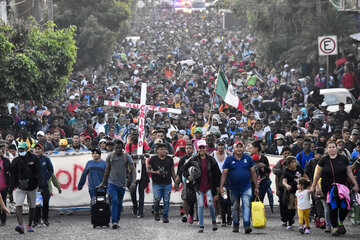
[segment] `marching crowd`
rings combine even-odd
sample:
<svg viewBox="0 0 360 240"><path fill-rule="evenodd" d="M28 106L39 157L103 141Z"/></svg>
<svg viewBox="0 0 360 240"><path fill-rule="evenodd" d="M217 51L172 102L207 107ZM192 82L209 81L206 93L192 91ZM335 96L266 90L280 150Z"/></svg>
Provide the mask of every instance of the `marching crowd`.
<svg viewBox="0 0 360 240"><path fill-rule="evenodd" d="M16 187L15 198L18 225L15 230L21 233L25 232L22 215L24 199L28 196L29 221L26 225L27 232L34 232L33 227L42 222L49 226L48 209L53 183L61 193L50 159L52 154L86 151L91 151L93 159L87 163L78 185L78 190L82 189L89 174L89 195L94 197L98 188L106 187L111 199L111 218L114 229L118 228L125 189L129 187L133 206L133 215L144 217L144 191L151 179L154 198L154 219L160 221L160 202L163 202L162 221L167 224L172 187L178 190L181 186L184 216L183 221L192 224L196 218L199 222L199 233L204 232L204 206L210 209L213 231L218 230L216 216L221 215L221 226L233 225L233 232L239 232L240 220L240 204L242 204L244 232L250 233L251 202L258 197L262 202L267 195L270 203L274 200L272 188L278 197L281 219L285 228L292 231L297 211L299 220L299 232L310 234L310 217L316 221L314 225L336 236L347 233L343 224L350 208L350 191L359 192L359 157L360 100L356 100L350 112L346 112L342 102L336 112L329 112L319 88L346 87L354 96L358 97L360 71L355 56L350 53L331 76L325 74L321 67L317 76L307 76L295 63L281 62L261 67L252 43L257 39L244 29L230 31L222 29L221 18L216 14L197 13L185 14L165 10L158 14L141 17L129 34L140 38L129 38L118 45L109 63L97 68L72 73L63 97L43 102L23 101L0 109L1 151L0 172L1 208L5 211L1 216L1 226L6 224L6 199L13 201L12 191ZM147 110L143 156L136 155L139 135L138 125L139 109L104 106L104 100L139 103L141 83L147 83L147 105L181 109L181 115ZM219 70L224 71L244 107L243 111L227 105L214 91ZM271 169L266 154L281 155L282 159ZM37 192L42 194L43 208L36 207ZM135 165L141 165L141 175L136 181ZM174 157L181 158L176 172L174 166ZM276 174L275 184L270 181L269 174ZM105 151L109 153L105 161L100 157ZM152 155L147 162L148 153Z"/></svg>

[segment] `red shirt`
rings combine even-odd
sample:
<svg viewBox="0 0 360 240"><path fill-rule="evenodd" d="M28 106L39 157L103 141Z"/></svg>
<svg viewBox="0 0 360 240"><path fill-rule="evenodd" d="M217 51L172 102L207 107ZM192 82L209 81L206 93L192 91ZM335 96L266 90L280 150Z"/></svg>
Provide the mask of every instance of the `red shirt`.
<svg viewBox="0 0 360 240"><path fill-rule="evenodd" d="M178 150L177 152L176 150L175 156L181 158L186 155L186 151L182 151Z"/></svg>
<svg viewBox="0 0 360 240"><path fill-rule="evenodd" d="M135 154L137 153L137 148L138 144L134 144L130 143L127 143L125 147L125 151L126 153ZM146 142L144 142L143 148L144 152L146 150L150 150L150 148ZM131 152L130 149L130 144L131 144Z"/></svg>
<svg viewBox="0 0 360 240"><path fill-rule="evenodd" d="M355 87L355 83L359 81L358 80L356 76L353 72L345 72L342 76L342 81L343 87L347 89L351 89Z"/></svg>
<svg viewBox="0 0 360 240"><path fill-rule="evenodd" d="M206 192L210 189L208 181L207 166L207 159L206 157L203 159L201 159L201 178L200 187L200 191L205 192Z"/></svg>

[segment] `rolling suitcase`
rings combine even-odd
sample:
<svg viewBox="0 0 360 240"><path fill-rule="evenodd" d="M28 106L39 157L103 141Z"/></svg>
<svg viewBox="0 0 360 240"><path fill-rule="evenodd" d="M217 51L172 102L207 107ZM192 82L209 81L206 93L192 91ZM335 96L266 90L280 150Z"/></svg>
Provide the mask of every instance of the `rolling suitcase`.
<svg viewBox="0 0 360 240"><path fill-rule="evenodd" d="M106 193L106 189L96 189L96 197L91 198L91 222L94 228L98 227L96 226L102 227L104 226L109 227L111 214L110 209L110 202L109 198ZM103 190L105 191L100 191Z"/></svg>

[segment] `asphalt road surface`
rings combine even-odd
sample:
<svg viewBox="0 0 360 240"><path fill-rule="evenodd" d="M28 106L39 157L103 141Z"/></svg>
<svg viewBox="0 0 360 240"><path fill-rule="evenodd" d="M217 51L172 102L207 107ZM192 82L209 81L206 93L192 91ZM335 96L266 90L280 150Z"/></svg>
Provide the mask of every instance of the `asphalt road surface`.
<svg viewBox="0 0 360 240"><path fill-rule="evenodd" d="M109 240L110 239L162 239L173 240L180 239L184 240L189 239L245 239L278 239L289 239L293 240L298 239L321 239L336 238L320 229L316 229L313 223L311 225L311 235L301 235L297 230L289 231L282 227L277 208L272 215L267 208L267 226L263 229L254 229L250 235L245 235L243 229L240 227L240 233L232 233L232 226L222 227L219 224L219 231L213 232L211 228L211 220L209 214L209 210L205 208L205 232L202 234L197 233L197 222L191 225L188 223L183 223L179 214L179 206L171 206L169 218L170 223L155 222L152 214L150 205L145 207L145 218L136 218L131 213L131 207L126 206L124 209L120 223L120 228L116 230L110 228L94 229L90 222L90 215L88 210L77 211L71 216L59 216L57 211L51 211L50 216L50 227L41 226L34 228L36 233L26 233L21 235L14 231L15 226L17 225L16 216L14 215L8 217L7 225L0 228L0 240L7 240L14 239L18 240L27 239L45 240L52 239L76 240L85 239ZM338 237L344 239L360 239L360 226L352 226L348 220L344 223L348 233L344 236ZM24 220L27 220L28 215L24 215Z"/></svg>

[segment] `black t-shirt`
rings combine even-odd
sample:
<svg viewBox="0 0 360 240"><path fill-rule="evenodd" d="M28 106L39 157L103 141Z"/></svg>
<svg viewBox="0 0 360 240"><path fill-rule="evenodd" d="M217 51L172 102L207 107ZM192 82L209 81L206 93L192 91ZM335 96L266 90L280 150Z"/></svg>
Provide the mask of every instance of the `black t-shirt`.
<svg viewBox="0 0 360 240"><path fill-rule="evenodd" d="M318 165L323 168L322 178L321 185L324 195L326 195L331 189L333 181L333 175L335 178L335 182L341 184L346 185L347 179L347 167L349 163L348 159L342 155L338 154L336 158L332 159L331 160L329 155L325 156L319 161ZM334 175L330 164L329 159L332 163L334 171Z"/></svg>
<svg viewBox="0 0 360 240"><path fill-rule="evenodd" d="M148 164L151 165L153 170L156 171L160 170L164 171L165 174L164 175L152 174L152 180L154 184L171 184L171 169L174 165L174 162L172 157L166 156L165 159L161 160L158 156L155 156L151 157Z"/></svg>
<svg viewBox="0 0 360 240"><path fill-rule="evenodd" d="M347 141L349 142L345 143L345 147L350 153L350 155L353 151L353 150L356 146L357 145L353 142L351 141Z"/></svg>
<svg viewBox="0 0 360 240"><path fill-rule="evenodd" d="M287 180L287 184L291 186L290 194L291 193L295 193L297 189L297 183L295 180L299 178L304 176L304 172L301 166L297 165L297 169L295 170L291 170L288 168L285 169L283 175L282 179L286 178Z"/></svg>

